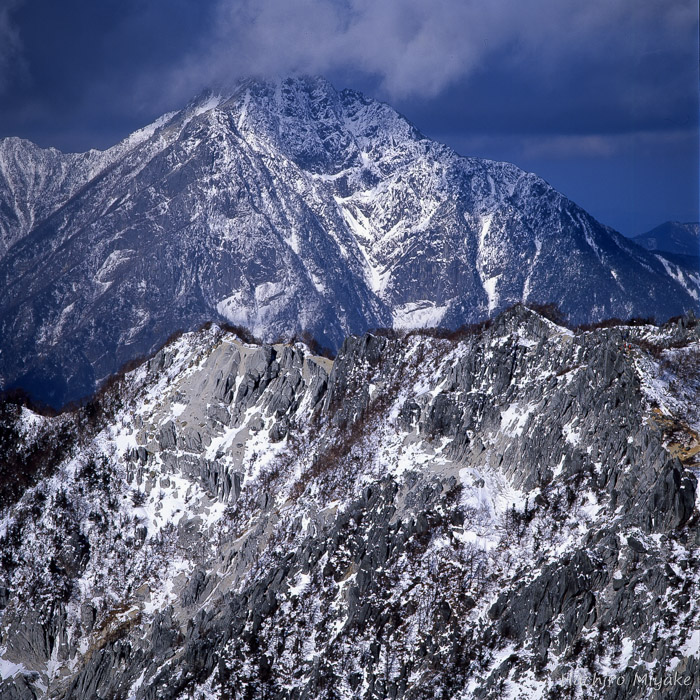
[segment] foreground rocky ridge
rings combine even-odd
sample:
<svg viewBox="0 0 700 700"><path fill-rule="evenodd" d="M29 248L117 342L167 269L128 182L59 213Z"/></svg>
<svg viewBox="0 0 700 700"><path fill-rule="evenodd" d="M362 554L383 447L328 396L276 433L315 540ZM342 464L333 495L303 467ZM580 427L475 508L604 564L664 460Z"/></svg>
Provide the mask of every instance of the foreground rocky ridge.
<svg viewBox="0 0 700 700"><path fill-rule="evenodd" d="M183 336L109 388L91 409L46 419L20 409L4 414L29 454L44 434L77 433L64 458L37 472L38 482L2 511L0 589L0 695L4 698L142 698L521 697L688 698L700 679L697 479L700 418L700 343L694 322L573 333L520 306L493 321L450 338L369 335L347 339L335 361L312 356L302 345L251 345L217 328ZM677 685L654 688L675 672Z"/></svg>
<svg viewBox="0 0 700 700"><path fill-rule="evenodd" d="M0 140L0 388L18 384L55 406L92 393L99 382L128 360L154 351L174 330L191 329L214 317L244 326L269 341L307 330L322 344L337 350L346 336L378 327L458 326L483 319L517 302L557 303L573 322L596 321L607 317L655 316L659 321L698 307L700 276L697 269L646 251L600 223L537 176L511 164L464 157L422 135L393 109L351 90L337 91L322 78L292 78L278 81L245 81L224 95L203 94L184 109L165 116L106 151L67 155L17 139Z"/></svg>

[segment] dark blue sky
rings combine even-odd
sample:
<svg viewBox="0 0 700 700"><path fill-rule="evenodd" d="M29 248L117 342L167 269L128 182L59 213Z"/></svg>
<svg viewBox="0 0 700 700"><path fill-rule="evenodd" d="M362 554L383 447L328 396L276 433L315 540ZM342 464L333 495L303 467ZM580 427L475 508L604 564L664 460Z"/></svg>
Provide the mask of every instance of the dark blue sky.
<svg viewBox="0 0 700 700"><path fill-rule="evenodd" d="M392 104L428 135L450 144L460 153L510 161L539 174L602 221L629 235L644 232L665 220L698 221L698 11L697 0L431 0L60 0L0 0L0 136L20 136L67 151L106 147L168 110L180 107L207 85L231 82L245 75L283 74L295 71L327 75L337 87L353 87Z"/></svg>

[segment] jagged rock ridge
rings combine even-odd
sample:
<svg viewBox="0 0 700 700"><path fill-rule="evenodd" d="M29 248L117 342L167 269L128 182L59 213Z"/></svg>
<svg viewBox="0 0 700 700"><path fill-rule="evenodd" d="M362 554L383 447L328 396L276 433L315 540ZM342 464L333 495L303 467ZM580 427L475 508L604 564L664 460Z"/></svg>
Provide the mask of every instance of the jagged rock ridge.
<svg viewBox="0 0 700 700"><path fill-rule="evenodd" d="M245 81L225 95L204 95L183 110L166 115L108 151L67 156L14 138L0 143L0 385L20 384L54 405L92 392L97 383L133 357L149 353L172 333L218 317L247 327L268 340L307 330L323 344L337 349L346 335L377 327L456 326L484 318L518 301L556 302L573 321L652 315L662 320L697 305L699 278L648 253L596 221L538 177L509 164L464 157L425 137L390 107L350 90L338 92L323 79L296 78L271 82Z"/></svg>
<svg viewBox="0 0 700 700"><path fill-rule="evenodd" d="M697 569L700 540L697 488L700 417L700 340L695 322L571 333L520 306L498 317L491 327L453 338L368 336L348 338L335 361L311 356L302 345L253 346L215 328L179 338L78 413L43 419L24 409L6 408L3 426L22 436L15 449L29 453L47 430L77 436L67 455L0 515L0 694L4 698L343 698L510 697L686 698L698 690L700 648ZM674 674L680 683L655 691L655 684Z"/></svg>

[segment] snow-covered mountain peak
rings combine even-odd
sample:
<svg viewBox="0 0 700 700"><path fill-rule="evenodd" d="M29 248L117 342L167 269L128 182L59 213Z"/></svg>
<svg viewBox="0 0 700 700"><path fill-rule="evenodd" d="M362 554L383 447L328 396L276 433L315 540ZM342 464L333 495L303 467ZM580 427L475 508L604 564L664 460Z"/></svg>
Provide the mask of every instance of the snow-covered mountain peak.
<svg viewBox="0 0 700 700"><path fill-rule="evenodd" d="M391 107L350 90L338 91L323 78L293 77L274 80L246 80L228 89L204 93L179 112L167 114L106 151L68 155L11 142L2 152L23 151L0 162L0 386L18 382L31 387L69 384L56 395L64 397L87 391L121 362L150 349L177 328L190 328L215 317L246 326L269 340L307 330L324 345L338 348L346 334L380 326L459 325L485 318L519 301L554 302L574 321L648 315L665 318L697 306L699 278L679 264L656 258L603 226L539 178L510 164L465 157L427 138Z"/></svg>

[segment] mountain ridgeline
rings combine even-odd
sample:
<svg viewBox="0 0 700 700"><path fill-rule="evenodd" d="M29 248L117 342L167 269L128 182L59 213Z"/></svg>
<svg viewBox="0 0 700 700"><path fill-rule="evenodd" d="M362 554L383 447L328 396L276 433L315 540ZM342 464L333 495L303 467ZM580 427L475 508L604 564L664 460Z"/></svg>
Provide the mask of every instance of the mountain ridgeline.
<svg viewBox="0 0 700 700"><path fill-rule="evenodd" d="M350 90L337 91L322 78L293 78L271 82L246 80L224 95L204 94L181 111L170 113L107 150L67 155L14 138L0 141L0 387L20 385L54 406L89 393L124 362L149 353L177 329L192 329L211 319L228 320L269 341L307 331L323 345L337 349L347 335L379 327L458 326L483 319L517 302L556 303L573 323L638 316L664 319L697 307L700 277L682 265L650 253L599 223L537 176L506 163L463 157L427 138L390 107Z"/></svg>
<svg viewBox="0 0 700 700"><path fill-rule="evenodd" d="M700 256L700 224L696 222L665 222L644 234L634 237L633 241L648 250L694 257Z"/></svg>

